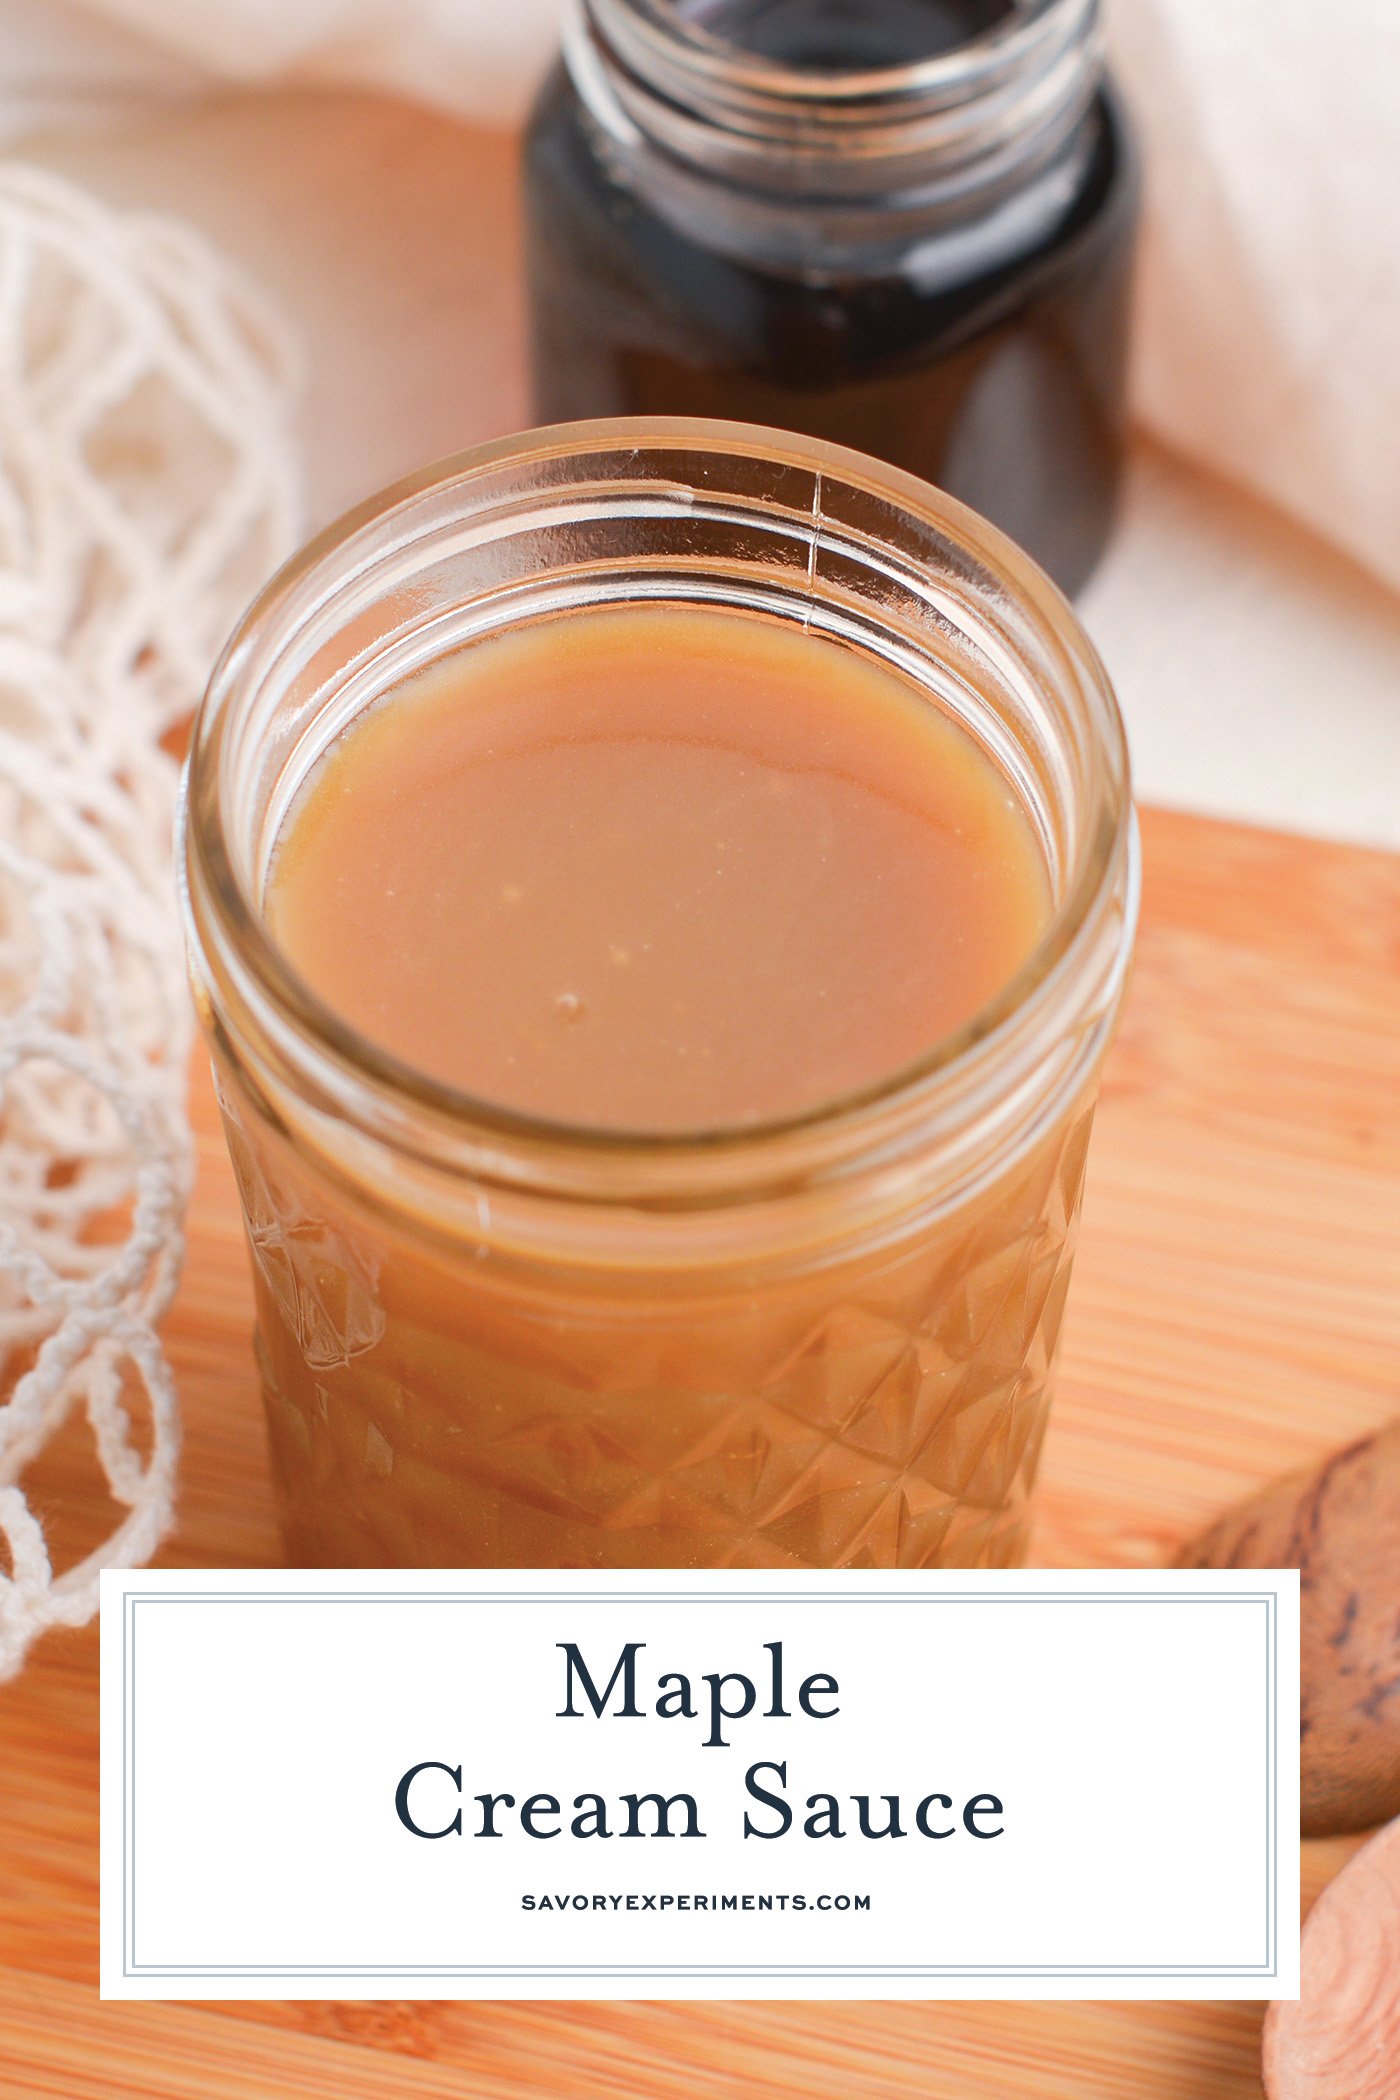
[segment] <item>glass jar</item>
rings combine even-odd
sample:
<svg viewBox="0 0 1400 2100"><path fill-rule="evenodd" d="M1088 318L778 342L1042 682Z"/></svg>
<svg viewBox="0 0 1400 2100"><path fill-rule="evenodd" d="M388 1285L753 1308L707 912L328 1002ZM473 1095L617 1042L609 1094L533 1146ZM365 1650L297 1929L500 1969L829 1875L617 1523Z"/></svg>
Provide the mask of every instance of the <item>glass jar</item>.
<svg viewBox="0 0 1400 2100"><path fill-rule="evenodd" d="M453 459L395 488L317 540L265 590L228 647L196 724L187 780L184 849L191 964L246 1217L257 1297L257 1345L289 1558L314 1565L1000 1565L1022 1555L1101 1061L1122 997L1136 906L1136 863L1122 727L1103 670L1066 604L996 530L909 477L840 449L740 426L652 420L546 430ZM475 637L569 608L643 599L744 606L897 666L989 750L1033 819L1050 874L1054 919L1030 963L970 1026L876 1088L788 1120L693 1138L622 1136L517 1115L430 1081L358 1036L299 980L269 936L261 907L273 843L308 769L346 722L404 675Z"/></svg>
<svg viewBox="0 0 1400 2100"><path fill-rule="evenodd" d="M540 421L639 413L733 417L808 433L882 457L930 480L1001 525L1071 594L1088 578L1111 528L1122 463L1129 287L1140 185L1124 109L1103 78L1096 0L694 0L577 0L560 67L541 95L528 136L527 175L535 404Z"/></svg>

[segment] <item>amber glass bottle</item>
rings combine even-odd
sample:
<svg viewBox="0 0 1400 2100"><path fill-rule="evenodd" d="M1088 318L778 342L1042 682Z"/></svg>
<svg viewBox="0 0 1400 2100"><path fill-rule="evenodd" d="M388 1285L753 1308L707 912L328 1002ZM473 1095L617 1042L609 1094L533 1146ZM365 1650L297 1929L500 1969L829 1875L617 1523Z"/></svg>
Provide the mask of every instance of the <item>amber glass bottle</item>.
<svg viewBox="0 0 1400 2100"><path fill-rule="evenodd" d="M641 412L716 416L799 430L881 456L948 490L1007 530L1071 593L1092 572L1112 522L1121 466L1129 279L1138 200L1136 160L1122 108L1103 75L1096 0L577 0L563 59L536 107L526 156L536 405L541 422Z"/></svg>

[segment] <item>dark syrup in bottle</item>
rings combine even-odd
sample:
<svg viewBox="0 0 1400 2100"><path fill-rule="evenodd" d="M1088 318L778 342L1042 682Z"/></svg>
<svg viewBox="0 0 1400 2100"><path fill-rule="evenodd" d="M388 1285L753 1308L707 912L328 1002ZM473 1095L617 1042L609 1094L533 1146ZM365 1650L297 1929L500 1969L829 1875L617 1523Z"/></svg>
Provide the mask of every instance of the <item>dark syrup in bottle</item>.
<svg viewBox="0 0 1400 2100"><path fill-rule="evenodd" d="M712 416L802 431L878 455L939 485L1008 530L1070 594L1089 577L1111 528L1122 463L1128 302L1138 189L1135 157L1121 107L1106 86L1092 100L1077 154L1075 184L1053 224L1012 255L979 260L976 225L961 238L962 268L924 268L917 245L822 263L793 268L749 259L649 194L645 168L629 168L589 114L562 65L542 91L529 133L527 171L536 414L542 423L631 413ZM688 17L733 49L820 75L884 69L938 56L994 29L1015 11L1002 0L695 0Z"/></svg>

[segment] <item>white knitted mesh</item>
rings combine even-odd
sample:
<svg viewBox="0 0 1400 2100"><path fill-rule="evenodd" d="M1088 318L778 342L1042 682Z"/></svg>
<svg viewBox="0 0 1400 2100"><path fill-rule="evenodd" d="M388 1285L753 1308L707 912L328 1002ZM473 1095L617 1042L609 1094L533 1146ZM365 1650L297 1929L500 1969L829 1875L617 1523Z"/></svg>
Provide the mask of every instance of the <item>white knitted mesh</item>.
<svg viewBox="0 0 1400 2100"><path fill-rule="evenodd" d="M14 1671L46 1626L83 1623L95 1609L99 1566L145 1561L171 1521L178 1440L177 1402L155 1327L176 1289L192 1154L183 1106L190 1023L169 858L177 763L161 742L191 710L231 619L296 538L298 498L289 428L295 361L284 330L259 295L187 229L147 217L116 215L68 185L31 169L0 166L0 1545L0 1679ZM80 1408L123 1519L99 1549L58 1570L23 1486L26 1467Z"/></svg>

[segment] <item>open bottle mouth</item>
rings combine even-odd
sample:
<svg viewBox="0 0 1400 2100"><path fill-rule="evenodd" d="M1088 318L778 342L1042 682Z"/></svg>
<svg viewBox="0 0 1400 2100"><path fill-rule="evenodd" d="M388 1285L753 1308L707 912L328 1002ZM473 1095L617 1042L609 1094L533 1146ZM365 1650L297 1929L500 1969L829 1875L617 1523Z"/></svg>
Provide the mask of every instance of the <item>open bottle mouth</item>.
<svg viewBox="0 0 1400 2100"><path fill-rule="evenodd" d="M828 197L983 192L1014 177L1025 181L1054 161L1081 124L1100 83L1102 59L1098 0L1022 0L1020 5L898 0L899 41L860 31L858 8L843 30L834 10L831 28L805 45L794 27L800 12L820 26L822 13L770 0L577 0L565 52L582 98L609 129L629 131L686 165L747 182L755 189ZM927 19L926 55L916 56L919 17ZM971 33L949 38L959 16Z"/></svg>
<svg viewBox="0 0 1400 2100"><path fill-rule="evenodd" d="M652 418L545 430L456 457L400 484L327 531L274 578L228 645L197 721L187 773L184 862L193 951L217 1020L300 1093L441 1165L556 1181L561 1156L576 1160L575 1186L589 1182L588 1158L626 1158L658 1186L689 1160L706 1186L732 1181L758 1153L795 1145L835 1166L902 1143L943 1103L955 1120L995 1086L1058 1046L1070 1059L1082 1049L1077 972L1123 970L1131 937L1131 904L1122 904L1132 839L1125 742L1111 688L1070 609L1037 568L994 528L912 478L839 448L737 425ZM963 1028L870 1086L773 1121L680 1132L577 1126L506 1108L430 1078L361 1035L305 984L269 932L261 899L285 815L321 751L380 692L471 639L569 608L660 599L740 606L794 620L884 659L962 720L1010 779L1040 835L1051 880L1053 912L1039 945L1016 976Z"/></svg>
<svg viewBox="0 0 1400 2100"><path fill-rule="evenodd" d="M791 72L826 76L838 87L842 77L890 75L942 59L961 50L1003 42L1039 10L1044 0L671 0L671 11L698 36L707 36L725 49Z"/></svg>

